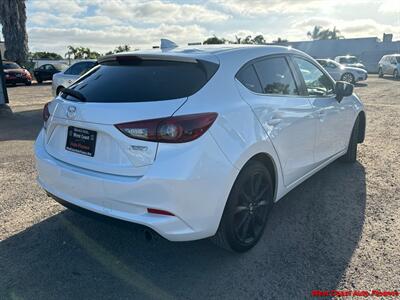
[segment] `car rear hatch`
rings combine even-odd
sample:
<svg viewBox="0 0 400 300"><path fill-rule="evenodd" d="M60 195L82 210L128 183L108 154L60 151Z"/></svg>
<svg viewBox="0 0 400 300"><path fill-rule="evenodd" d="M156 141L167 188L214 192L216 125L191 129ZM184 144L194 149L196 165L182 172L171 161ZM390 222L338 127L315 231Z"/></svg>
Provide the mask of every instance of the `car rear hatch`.
<svg viewBox="0 0 400 300"><path fill-rule="evenodd" d="M111 174L125 176L142 176L154 161L156 156L158 143L130 138L117 129L116 124L169 117L183 105L189 96L195 93L208 81L218 68L217 64L207 61L185 57L170 56L166 57L129 55L107 57L91 70L79 79L67 90L50 103L49 107L50 117L45 125L45 147L47 152L54 157L69 164L91 170Z"/></svg>

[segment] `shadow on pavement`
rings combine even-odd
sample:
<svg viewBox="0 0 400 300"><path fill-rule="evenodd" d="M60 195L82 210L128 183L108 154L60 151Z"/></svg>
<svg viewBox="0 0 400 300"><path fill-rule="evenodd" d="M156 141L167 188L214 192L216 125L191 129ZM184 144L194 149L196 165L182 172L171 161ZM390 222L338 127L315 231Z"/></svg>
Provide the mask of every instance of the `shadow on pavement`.
<svg viewBox="0 0 400 300"><path fill-rule="evenodd" d="M342 277L357 245L363 228L366 194L364 167L358 163L351 165L335 162L292 191L275 206L262 239L258 245L249 252L241 255L227 252L216 247L206 240L192 242L174 243L161 239L148 242L138 234L139 230L137 225L91 218L66 210L35 225L5 240L0 243L0 298L34 299L168 299L172 298L187 299L231 299L310 298L312 289L330 290L336 288Z"/></svg>
<svg viewBox="0 0 400 300"><path fill-rule="evenodd" d="M24 111L18 112L0 117L0 141L15 140L35 140L39 132L43 125L42 116L42 109L35 109L37 110Z"/></svg>

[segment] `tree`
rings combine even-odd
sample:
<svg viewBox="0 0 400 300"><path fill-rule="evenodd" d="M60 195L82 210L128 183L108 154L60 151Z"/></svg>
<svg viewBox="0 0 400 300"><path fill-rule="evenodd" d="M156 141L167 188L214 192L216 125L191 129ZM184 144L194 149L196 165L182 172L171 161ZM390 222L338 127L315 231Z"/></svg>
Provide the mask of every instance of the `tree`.
<svg viewBox="0 0 400 300"><path fill-rule="evenodd" d="M61 60L62 58L62 56L56 53L50 52L33 52L35 53L30 53L30 57L33 59L44 59L57 60Z"/></svg>
<svg viewBox="0 0 400 300"><path fill-rule="evenodd" d="M130 46L125 44L126 45L119 45L119 46L115 48L114 53L116 53L127 52L131 50L131 47Z"/></svg>
<svg viewBox="0 0 400 300"><path fill-rule="evenodd" d="M229 43L236 44L265 44L266 42L264 37L262 36L264 35L258 35L253 38L251 37L253 36L249 35L244 38L243 38L236 36L235 37L236 41Z"/></svg>
<svg viewBox="0 0 400 300"><path fill-rule="evenodd" d="M312 32L308 31L307 36L313 40L317 40L336 39L334 40L344 38L344 36L340 35L340 31L335 28L337 27L334 27L332 31L329 29L324 29L320 26L314 26L314 28Z"/></svg>
<svg viewBox="0 0 400 300"><path fill-rule="evenodd" d="M257 35L256 38L255 36L253 40L252 40L254 44L265 44L266 42L264 37L262 36L264 35Z"/></svg>
<svg viewBox="0 0 400 300"><path fill-rule="evenodd" d="M2 31L6 47L5 56L7 59L15 61L20 64L24 64L26 62L28 54L28 38L26 30L26 11L25 0L0 0L0 22L2 25Z"/></svg>
<svg viewBox="0 0 400 300"><path fill-rule="evenodd" d="M204 44L225 44L226 40L223 38L219 38L214 35L215 36L206 39L203 43Z"/></svg>
<svg viewBox="0 0 400 300"><path fill-rule="evenodd" d="M86 47L78 46L80 47L74 47L70 45L68 47L68 52L64 55L69 59L71 59L71 56L73 56L73 59L96 59L101 56L101 54L95 51L91 51L90 48Z"/></svg>
<svg viewBox="0 0 400 300"><path fill-rule="evenodd" d="M271 43L278 44L287 44L288 42L288 40L287 39L283 39L279 37L278 36L277 40L275 40Z"/></svg>

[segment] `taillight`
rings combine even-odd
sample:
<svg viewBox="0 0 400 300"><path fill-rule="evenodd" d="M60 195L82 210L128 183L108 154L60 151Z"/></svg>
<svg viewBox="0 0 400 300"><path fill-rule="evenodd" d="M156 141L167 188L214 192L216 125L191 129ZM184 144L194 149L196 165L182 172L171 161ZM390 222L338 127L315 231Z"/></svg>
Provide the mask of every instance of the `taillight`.
<svg viewBox="0 0 400 300"><path fill-rule="evenodd" d="M140 121L119 124L115 125L120 131L129 137L136 139L149 141L171 143L182 143L191 141L197 139L207 131L216 119L218 115L217 113L203 113L199 114L196 114L164 118Z"/></svg>
<svg viewBox="0 0 400 300"><path fill-rule="evenodd" d="M49 113L48 105L51 103L49 102L45 104L43 110L42 115L44 123L45 122L47 122L47 120L48 120L50 116L50 111Z"/></svg>

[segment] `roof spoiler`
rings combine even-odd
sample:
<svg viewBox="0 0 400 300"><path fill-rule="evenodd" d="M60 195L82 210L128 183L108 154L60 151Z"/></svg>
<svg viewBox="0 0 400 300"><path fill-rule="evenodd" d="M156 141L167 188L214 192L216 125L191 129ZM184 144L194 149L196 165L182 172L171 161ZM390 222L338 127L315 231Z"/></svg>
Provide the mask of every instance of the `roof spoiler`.
<svg viewBox="0 0 400 300"><path fill-rule="evenodd" d="M119 61L123 62L143 60L149 60L170 61L180 62L193 63L198 63L198 60L192 57L179 56L173 55L154 54L144 53L143 54L137 53L125 53L123 54L111 55L102 57L98 59L99 64L110 62L114 62Z"/></svg>
<svg viewBox="0 0 400 300"><path fill-rule="evenodd" d="M179 46L176 43L170 40L166 39L161 39L161 42L160 47L162 50L166 50L176 48Z"/></svg>

